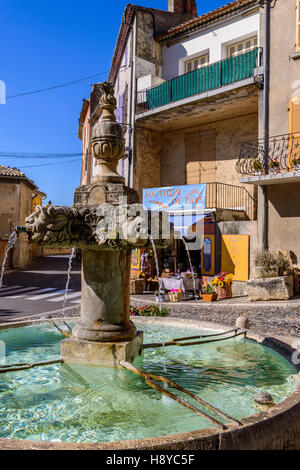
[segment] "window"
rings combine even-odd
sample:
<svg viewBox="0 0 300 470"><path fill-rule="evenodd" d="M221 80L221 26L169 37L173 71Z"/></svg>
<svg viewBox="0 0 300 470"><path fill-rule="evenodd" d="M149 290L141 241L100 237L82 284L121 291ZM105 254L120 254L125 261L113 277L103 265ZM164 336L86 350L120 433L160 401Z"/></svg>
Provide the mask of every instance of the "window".
<svg viewBox="0 0 300 470"><path fill-rule="evenodd" d="M209 64L209 54L206 54L195 58L192 60L186 62L185 65L185 72L187 73L196 70Z"/></svg>
<svg viewBox="0 0 300 470"><path fill-rule="evenodd" d="M296 51L300 52L300 0L297 0L296 9Z"/></svg>
<svg viewBox="0 0 300 470"><path fill-rule="evenodd" d="M257 47L258 42L257 37L253 37L240 42L229 46L228 49L228 57L233 57L237 55L248 51L256 47Z"/></svg>

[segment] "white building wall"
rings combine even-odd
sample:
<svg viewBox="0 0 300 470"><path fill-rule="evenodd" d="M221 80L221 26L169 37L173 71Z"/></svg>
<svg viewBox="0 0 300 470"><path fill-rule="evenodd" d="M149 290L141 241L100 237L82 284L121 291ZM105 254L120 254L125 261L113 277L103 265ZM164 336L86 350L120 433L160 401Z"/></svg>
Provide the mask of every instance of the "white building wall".
<svg viewBox="0 0 300 470"><path fill-rule="evenodd" d="M133 33L131 32L127 42L127 46L124 54L122 60L116 79L115 84L115 94L117 101L117 105L116 116L119 123L124 125L125 135L125 146L128 147L129 141L129 127L125 125L130 123L130 93L131 71L131 42L133 39ZM120 160L118 164L118 171L122 176L127 177L128 169L128 160L125 158L124 160ZM124 109L127 102L127 111L124 115ZM126 122L124 122L124 117L126 114Z"/></svg>
<svg viewBox="0 0 300 470"><path fill-rule="evenodd" d="M197 32L189 37L171 45L163 45L162 55L163 65L162 76L164 80L168 80L185 73L185 62L198 56L209 52L210 58L210 63L216 62L227 57L227 47L232 44L254 36L258 36L258 44L260 44L259 31L260 18L259 11L257 11L246 17L241 16L233 18L219 24L215 24L210 27Z"/></svg>

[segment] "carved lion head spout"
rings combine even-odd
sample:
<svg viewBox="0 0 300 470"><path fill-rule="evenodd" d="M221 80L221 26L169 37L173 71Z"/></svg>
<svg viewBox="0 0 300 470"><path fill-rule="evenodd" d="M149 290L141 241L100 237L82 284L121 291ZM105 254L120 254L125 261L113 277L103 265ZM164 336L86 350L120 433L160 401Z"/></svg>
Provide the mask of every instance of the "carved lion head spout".
<svg viewBox="0 0 300 470"><path fill-rule="evenodd" d="M117 212L113 205L104 205L94 208L77 209L70 207L57 207L50 205L44 207L37 206L35 212L26 219L25 224L29 242L42 246L61 247L82 247L109 249L119 249L137 247L143 247L150 243L151 236L158 247L167 247L173 238L173 228L172 224L165 234L162 214L157 214L158 217L152 217L151 213L135 207L135 205L129 205L119 206Z"/></svg>
<svg viewBox="0 0 300 470"><path fill-rule="evenodd" d="M34 243L41 246L63 247L78 246L81 240L87 240L89 237L89 227L85 226L82 215L77 209L65 207L56 207L49 205L44 207L40 206L37 206L35 212L28 217L25 222L30 243Z"/></svg>

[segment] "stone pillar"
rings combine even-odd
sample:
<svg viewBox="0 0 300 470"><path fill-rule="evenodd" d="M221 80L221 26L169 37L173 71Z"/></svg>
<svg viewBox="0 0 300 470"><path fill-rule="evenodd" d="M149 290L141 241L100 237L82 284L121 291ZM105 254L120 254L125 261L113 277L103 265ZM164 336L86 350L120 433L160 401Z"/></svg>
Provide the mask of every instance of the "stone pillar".
<svg viewBox="0 0 300 470"><path fill-rule="evenodd" d="M79 339L98 342L109 342L128 341L136 336L136 329L129 317L130 287L130 250L126 249L113 249L105 248L101 250L89 249L83 249L82 254L82 296L81 319L76 325L73 330L73 337Z"/></svg>

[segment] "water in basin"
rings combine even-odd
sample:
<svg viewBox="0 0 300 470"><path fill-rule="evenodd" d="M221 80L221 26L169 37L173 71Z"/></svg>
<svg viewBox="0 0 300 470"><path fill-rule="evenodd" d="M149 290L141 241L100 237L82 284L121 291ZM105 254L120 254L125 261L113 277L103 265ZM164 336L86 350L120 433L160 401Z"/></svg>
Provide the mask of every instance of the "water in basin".
<svg viewBox="0 0 300 470"><path fill-rule="evenodd" d="M0 375L0 438L27 439L40 441L83 442L117 441L122 440L154 437L212 427L211 423L147 386L143 379L126 370L108 368L61 365L54 365ZM253 397L260 389L270 392L276 403L283 401L294 390L296 370L279 354L257 343L239 338L229 340L190 347L170 347L145 350L142 357L135 360L135 365L149 372L168 377L235 418L242 418L262 411L254 402ZM60 358L61 334L50 326L44 324L0 331L0 340L6 343L6 364L41 361ZM145 332L145 343L157 342L175 337L195 335L195 329L169 327L158 324L146 324L135 321L140 330Z"/></svg>

